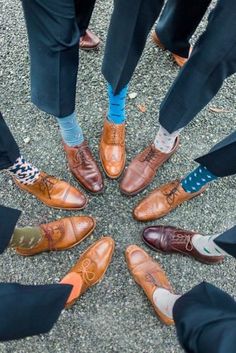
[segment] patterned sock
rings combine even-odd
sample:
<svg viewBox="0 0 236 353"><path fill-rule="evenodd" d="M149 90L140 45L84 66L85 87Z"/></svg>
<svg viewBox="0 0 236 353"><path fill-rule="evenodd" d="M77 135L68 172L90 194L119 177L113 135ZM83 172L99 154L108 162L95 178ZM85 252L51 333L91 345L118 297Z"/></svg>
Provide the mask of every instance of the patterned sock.
<svg viewBox="0 0 236 353"><path fill-rule="evenodd" d="M125 107L125 102L127 94L128 89L128 85L127 85L116 95L113 94L113 90L111 85L109 83L108 86L108 91L109 103L108 120L113 123L116 124L121 124L126 120Z"/></svg>
<svg viewBox="0 0 236 353"><path fill-rule="evenodd" d="M13 166L11 166L8 170L12 176L17 179L20 183L27 185L31 185L35 183L39 177L40 173L38 169L28 162L26 162L24 158L21 155L15 162Z"/></svg>
<svg viewBox="0 0 236 353"><path fill-rule="evenodd" d="M38 244L42 239L43 236L41 231L39 227L25 227L23 228L16 228L11 239L9 246L13 248L16 247L28 248L32 248Z"/></svg>
<svg viewBox="0 0 236 353"><path fill-rule="evenodd" d="M154 291L153 295L153 299L154 303L158 309L168 317L168 318L173 319L173 308L176 301L180 296L181 295L176 295L163 288L158 288Z"/></svg>
<svg viewBox="0 0 236 353"><path fill-rule="evenodd" d="M168 131L161 126L160 127L154 140L154 144L157 150L158 149L160 151L164 153L170 153L173 148L177 137L182 129L177 130L174 132L170 134Z"/></svg>
<svg viewBox="0 0 236 353"><path fill-rule="evenodd" d="M84 140L84 138L82 130L77 120L77 117L75 112L70 115L66 117L60 118L56 118L59 125L61 134L64 141L67 145L71 147L80 145Z"/></svg>
<svg viewBox="0 0 236 353"><path fill-rule="evenodd" d="M192 239L193 246L195 247L200 254L207 256L215 256L228 255L225 251L218 246L214 241L220 234L209 236L204 236L199 234L195 234Z"/></svg>
<svg viewBox="0 0 236 353"><path fill-rule="evenodd" d="M184 178L181 182L181 184L184 190L189 193L193 193L199 191L203 186L212 181L217 179L218 177L213 174L204 166L199 165L201 166L198 167Z"/></svg>

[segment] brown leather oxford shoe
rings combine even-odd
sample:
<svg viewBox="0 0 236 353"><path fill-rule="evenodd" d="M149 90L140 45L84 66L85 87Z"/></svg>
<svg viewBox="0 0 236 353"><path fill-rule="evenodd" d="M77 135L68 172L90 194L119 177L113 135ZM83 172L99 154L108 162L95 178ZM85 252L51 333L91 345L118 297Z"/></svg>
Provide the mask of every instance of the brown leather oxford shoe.
<svg viewBox="0 0 236 353"><path fill-rule="evenodd" d="M146 149L137 155L130 164L126 170L120 184L120 188L121 192L129 196L133 196L137 194L146 188L153 180L155 176L157 171L176 151L178 147L179 143L179 137L177 137L174 147L170 153L164 153L160 151L156 148L154 144L149 145Z"/></svg>
<svg viewBox="0 0 236 353"><path fill-rule="evenodd" d="M118 178L122 173L125 166L126 157L125 146L125 123L119 124L110 123L106 118L104 121L104 125L100 143L100 157L102 165L106 174L112 179Z"/></svg>
<svg viewBox="0 0 236 353"><path fill-rule="evenodd" d="M71 307L82 294L89 288L101 281L111 261L114 250L114 240L110 237L103 237L90 246L81 256L75 265L71 269L66 276L62 279L60 283L65 284L71 284L73 288L69 297L66 304L66 308Z"/></svg>
<svg viewBox="0 0 236 353"><path fill-rule="evenodd" d="M220 263L224 260L224 256L207 256L203 255L197 251L192 242L193 236L198 233L177 228L170 226L153 226L151 227L146 227L143 232L142 237L144 242L152 249L166 254L179 253L192 257L201 262L207 264L216 264Z"/></svg>
<svg viewBox="0 0 236 353"><path fill-rule="evenodd" d="M53 208L69 210L79 210L85 208L87 203L87 199L84 194L66 182L49 175L44 172L41 172L39 177L35 183L31 185L26 185L19 182L15 179L14 180L16 184L19 188L32 194L42 202L46 205Z"/></svg>
<svg viewBox="0 0 236 353"><path fill-rule="evenodd" d="M154 303L153 298L154 291L158 288L164 288L173 293L173 290L167 278L165 273L162 269L157 262L156 262L142 249L135 245L130 245L126 250L126 259L128 266L129 270L137 284L141 286L154 308L156 313L162 322L167 325L171 325L174 324L174 321L159 310Z"/></svg>
<svg viewBox="0 0 236 353"><path fill-rule="evenodd" d="M178 55L171 52L173 58L176 63L179 67L182 67L188 60L189 59ZM164 50L167 50L161 42L158 36L155 31L152 34L152 39L155 44L159 47ZM193 48L191 47L189 53L189 57Z"/></svg>
<svg viewBox="0 0 236 353"><path fill-rule="evenodd" d="M64 150L65 150L70 170L75 179L88 191L95 194L102 192L104 188L103 177L94 158L88 145L87 141L85 141L78 146L71 147L67 145L63 142Z"/></svg>
<svg viewBox="0 0 236 353"><path fill-rule="evenodd" d="M159 188L157 188L141 201L135 208L133 212L133 215L136 220L143 221L148 221L157 219L162 217L166 215L178 206L184 202L189 200L199 195L205 191L206 187L203 187L200 191L193 193L188 193L183 189L181 185L180 180L176 180L163 185Z"/></svg>
<svg viewBox="0 0 236 353"><path fill-rule="evenodd" d="M84 35L80 38L79 47L80 49L88 51L90 50L94 50L98 49L98 48L100 44L100 40L98 36L91 31L87 29Z"/></svg>
<svg viewBox="0 0 236 353"><path fill-rule="evenodd" d="M62 219L46 224L39 225L42 233L42 240L35 247L31 248L21 248L19 247L15 248L16 252L21 255L26 256L30 256L35 255L42 252L49 251L60 251L69 249L77 245L92 233L95 227L96 223L95 219L91 217L87 216L80 216L76 217L71 217Z"/></svg>

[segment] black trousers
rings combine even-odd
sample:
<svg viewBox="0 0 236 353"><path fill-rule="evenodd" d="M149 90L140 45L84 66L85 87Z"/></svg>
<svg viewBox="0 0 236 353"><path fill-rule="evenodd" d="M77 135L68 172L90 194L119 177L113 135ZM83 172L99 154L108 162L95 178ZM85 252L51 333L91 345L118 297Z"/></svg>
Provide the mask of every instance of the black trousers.
<svg viewBox="0 0 236 353"><path fill-rule="evenodd" d="M236 342L236 301L226 293L210 284L203 282L178 299L174 306L173 314L179 340L186 353L231 353L235 352Z"/></svg>
<svg viewBox="0 0 236 353"><path fill-rule="evenodd" d="M72 113L75 109L75 103L76 87L79 58L78 46L80 36L84 34L88 26L96 0L22 0L22 3L28 32L31 70L31 94L32 102L40 109L48 113L58 117L63 117Z"/></svg>
<svg viewBox="0 0 236 353"><path fill-rule="evenodd" d="M171 133L174 131L187 125L196 115L215 95L223 84L224 80L236 71L236 28L235 24L236 12L236 2L233 0L218 0L217 5L209 17L207 28L198 41L187 64L181 69L175 81L169 90L161 105L160 112L160 124ZM117 93L129 82L131 78L145 46L147 36L160 12L163 5L164 0L114 0L114 8L108 34L102 70L106 79L112 86L115 93ZM185 22L186 17L183 12L179 21Z"/></svg>
<svg viewBox="0 0 236 353"><path fill-rule="evenodd" d="M192 1L184 0L168 0L165 5L157 24L155 30L158 36L165 48L174 53L186 58L188 58L189 54L190 45L189 41L194 33L196 29L203 17L206 11L212 0L190 0Z"/></svg>

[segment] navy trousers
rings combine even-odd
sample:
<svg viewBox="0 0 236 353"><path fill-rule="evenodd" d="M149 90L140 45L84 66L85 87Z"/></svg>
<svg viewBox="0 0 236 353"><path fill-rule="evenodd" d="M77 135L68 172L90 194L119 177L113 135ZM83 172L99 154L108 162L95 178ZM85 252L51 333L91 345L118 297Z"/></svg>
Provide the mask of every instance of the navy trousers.
<svg viewBox="0 0 236 353"><path fill-rule="evenodd" d="M212 0L168 0L165 5L157 24L155 30L158 36L165 48L174 53L183 57L188 58L189 55L190 45L189 41L194 33L196 29L203 17L206 11Z"/></svg>
<svg viewBox="0 0 236 353"><path fill-rule="evenodd" d="M160 124L171 133L187 125L214 96L218 91L226 78L236 72L236 28L235 24L236 12L236 2L233 0L218 0L214 10L211 12L206 30L201 36L194 48L191 57L185 66L180 70L179 74L168 92L161 105L160 112ZM160 12L164 1L160 0L114 0L114 8L109 29L105 51L102 70L106 79L112 86L115 93L117 93L130 81L144 48L146 42L147 36ZM205 13L201 6L197 13L197 19L194 24L196 25L199 21L200 13ZM178 25L180 28L180 21L185 22L186 18L184 11L178 21ZM172 0L171 4L177 3Z"/></svg>
<svg viewBox="0 0 236 353"><path fill-rule="evenodd" d="M79 42L80 36L84 34L88 26L95 2L94 0L22 0L29 41L30 62L31 70L31 98L33 103L40 109L48 113L58 117L63 117L72 113L75 109L75 103L76 87L79 58Z"/></svg>
<svg viewBox="0 0 236 353"><path fill-rule="evenodd" d="M203 282L178 299L174 306L173 314L179 340L186 353L231 353L235 352L236 346L236 301L226 293L210 284Z"/></svg>

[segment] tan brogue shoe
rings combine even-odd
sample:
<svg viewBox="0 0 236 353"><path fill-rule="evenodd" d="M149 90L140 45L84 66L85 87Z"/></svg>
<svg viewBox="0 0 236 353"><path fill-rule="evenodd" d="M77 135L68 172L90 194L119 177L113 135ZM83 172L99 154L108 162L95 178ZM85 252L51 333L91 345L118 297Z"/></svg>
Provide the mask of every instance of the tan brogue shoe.
<svg viewBox="0 0 236 353"><path fill-rule="evenodd" d="M173 58L176 63L179 67L182 67L188 60L188 58L183 57L171 52ZM155 31L152 34L152 39L155 44L159 47L164 50L167 50L161 42ZM191 54L192 48L190 48L189 55Z"/></svg>
<svg viewBox="0 0 236 353"><path fill-rule="evenodd" d="M203 187L200 191L193 193L188 193L182 188L180 180L176 180L163 185L159 188L157 188L141 201L135 208L133 212L133 215L136 220L143 221L148 221L157 219L163 217L174 209L179 205L199 195L205 191L206 187Z"/></svg>
<svg viewBox="0 0 236 353"><path fill-rule="evenodd" d="M104 125L100 143L100 157L104 170L108 176L113 179L118 178L122 173L125 166L126 157L125 146L125 123L119 124L110 123L106 118L104 121Z"/></svg>
<svg viewBox="0 0 236 353"><path fill-rule="evenodd" d="M122 179L120 183L120 188L121 192L129 196L133 196L137 194L146 188L153 180L155 176L157 171L176 151L178 147L179 143L179 137L177 137L173 148L170 153L164 153L160 151L156 148L154 144L149 145L146 149L137 155L130 164L126 170Z"/></svg>
<svg viewBox="0 0 236 353"><path fill-rule="evenodd" d="M86 206L87 202L87 198L78 190L66 182L49 175L44 172L41 172L39 177L35 183L31 185L26 185L19 182L15 179L14 180L16 184L19 188L32 194L42 202L46 205L53 208L69 210L78 210L82 209Z"/></svg>
<svg viewBox="0 0 236 353"><path fill-rule="evenodd" d="M89 288L101 281L111 261L114 250L114 240L110 237L104 237L99 240L90 246L81 256L75 265L71 269L66 276L62 279L60 283L71 284L73 287L72 291L67 301L66 306L67 308L72 306L79 297Z"/></svg>
<svg viewBox="0 0 236 353"><path fill-rule="evenodd" d="M30 256L35 255L42 252L49 251L60 251L64 250L69 249L77 245L92 233L95 227L96 223L95 219L91 217L87 216L79 216L77 217L70 217L62 219L46 224L40 225L42 235L42 239L37 245L32 248L25 248L19 247L15 248L16 252L21 255L26 256Z"/></svg>
<svg viewBox="0 0 236 353"><path fill-rule="evenodd" d="M63 143L64 149L66 153L70 171L76 180L88 191L95 194L103 192L104 187L103 178L101 173L88 145L87 141L82 142L79 146L71 147Z"/></svg>
<svg viewBox="0 0 236 353"><path fill-rule="evenodd" d="M154 308L156 313L161 321L166 325L170 325L175 324L173 320L160 311L154 303L153 298L154 291L158 288L164 288L173 293L173 290L169 282L165 273L162 269L157 262L156 262L142 249L135 245L130 245L126 250L126 259L129 270L137 284L141 286Z"/></svg>

